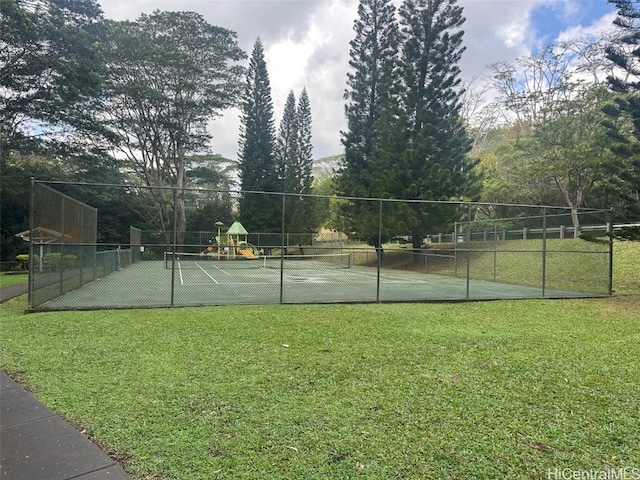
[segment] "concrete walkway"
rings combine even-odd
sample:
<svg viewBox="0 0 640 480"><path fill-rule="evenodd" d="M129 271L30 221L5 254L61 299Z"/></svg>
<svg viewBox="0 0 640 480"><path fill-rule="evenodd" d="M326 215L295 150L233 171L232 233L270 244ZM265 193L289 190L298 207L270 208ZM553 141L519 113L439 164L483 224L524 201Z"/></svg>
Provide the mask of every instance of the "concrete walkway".
<svg viewBox="0 0 640 480"><path fill-rule="evenodd" d="M130 480L131 478L118 464L82 434L29 394L0 369L0 478L4 480Z"/></svg>
<svg viewBox="0 0 640 480"><path fill-rule="evenodd" d="M28 284L26 283L17 284L8 286L0 288L0 304L11 298L28 293Z"/></svg>

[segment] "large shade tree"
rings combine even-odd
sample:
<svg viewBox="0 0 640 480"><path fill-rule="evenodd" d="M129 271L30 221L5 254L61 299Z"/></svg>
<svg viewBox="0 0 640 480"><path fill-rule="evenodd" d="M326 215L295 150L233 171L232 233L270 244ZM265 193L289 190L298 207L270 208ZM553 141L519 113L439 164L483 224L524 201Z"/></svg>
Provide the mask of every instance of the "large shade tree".
<svg viewBox="0 0 640 480"><path fill-rule="evenodd" d="M94 115L102 85L104 66L101 50L104 29L101 9L95 0L0 0L0 161L4 167L11 150L19 151L23 154L37 153L45 155L86 155L91 152L86 143L77 140L101 131Z"/></svg>
<svg viewBox="0 0 640 480"><path fill-rule="evenodd" d="M0 168L2 179L0 199L1 260L15 261L15 254L27 251L27 245L14 235L29 228L30 177L47 180L120 183L123 177L119 162L95 144L105 133L97 119L100 104L105 68L103 53L104 27L102 12L95 0L0 0ZM136 200L120 191L67 185L56 187L98 208L102 219L98 233L99 241L121 241L113 227L117 221L140 224L140 220L130 207Z"/></svg>
<svg viewBox="0 0 640 480"><path fill-rule="evenodd" d="M150 15L141 15L136 21L110 22L107 49L109 71L104 112L105 122L119 137L114 145L117 155L124 157L142 185L157 188L146 190L155 205L153 212L154 221L165 233L168 241L175 213L178 243L183 243L187 223L184 190L188 185L189 155L205 151L211 138L206 125L224 110L237 104L239 92L238 87L243 69L235 63L245 57L236 42L236 34L230 30L209 24L201 15L191 12L165 12L157 11ZM174 200L167 187L178 189Z"/></svg>
<svg viewBox="0 0 640 480"><path fill-rule="evenodd" d="M604 45L608 38L584 36L551 44L534 53L519 58L512 64L494 64L493 85L499 93L499 107L507 121L501 130L512 132L509 141L508 155L501 155L502 170L487 177L493 187L498 186L496 179L503 177L500 190L492 189L493 194L501 192L501 197L491 199L504 202L545 203L564 205L570 209L575 235L579 234L581 223L579 209L583 207L616 207L620 204L616 197L622 186L617 175L611 173L627 163L625 157L612 151L613 143L606 138L604 124L621 124L607 119L602 110L611 105L612 95L604 87L604 81L612 66L604 57ZM515 187L508 192L506 186Z"/></svg>

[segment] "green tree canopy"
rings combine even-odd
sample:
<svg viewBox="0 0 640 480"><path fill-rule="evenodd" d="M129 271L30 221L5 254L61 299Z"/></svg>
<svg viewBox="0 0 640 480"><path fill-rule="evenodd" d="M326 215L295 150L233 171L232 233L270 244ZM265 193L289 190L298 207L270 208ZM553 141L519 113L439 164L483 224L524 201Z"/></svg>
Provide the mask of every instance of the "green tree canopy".
<svg viewBox="0 0 640 480"><path fill-rule="evenodd" d="M109 22L107 99L104 110L107 125L119 136L114 146L118 154L124 156L142 184L147 186L184 188L188 186L188 156L205 150L211 138L207 130L208 121L216 117L225 109L237 104L239 92L238 86L243 70L236 62L244 58L244 54L237 45L235 32L208 23L201 15L191 12L166 12L156 11L150 15L141 15L136 21ZM166 189L145 190L155 205L154 219L168 237L172 227L173 216L171 195ZM182 243L187 222L184 194L180 191L176 199L178 243Z"/></svg>
<svg viewBox="0 0 640 480"><path fill-rule="evenodd" d="M5 162L10 150L19 150L22 154L37 153L45 154L52 153L87 155L90 151L86 143L77 139L101 132L94 115L103 80L104 64L101 50L104 32L101 9L95 0L0 0L0 91L0 162Z"/></svg>

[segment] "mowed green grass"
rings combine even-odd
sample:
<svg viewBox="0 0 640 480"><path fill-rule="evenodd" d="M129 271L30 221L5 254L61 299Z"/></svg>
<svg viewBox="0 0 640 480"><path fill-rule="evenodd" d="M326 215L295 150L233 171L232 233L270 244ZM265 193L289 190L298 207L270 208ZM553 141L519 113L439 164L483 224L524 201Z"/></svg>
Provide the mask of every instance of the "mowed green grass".
<svg viewBox="0 0 640 480"><path fill-rule="evenodd" d="M26 272L22 273L6 273L2 272L4 273L0 273L0 288L22 283L26 283L28 280L28 276Z"/></svg>
<svg viewBox="0 0 640 480"><path fill-rule="evenodd" d="M551 469L600 470L639 466L640 450L640 301L637 268L639 256L638 244L623 245L614 273L621 296L609 299L508 301L455 304L257 306L23 314L24 297L2 305L2 367L34 392L39 399L81 428L138 479L290 478L294 479L391 478L546 478Z"/></svg>

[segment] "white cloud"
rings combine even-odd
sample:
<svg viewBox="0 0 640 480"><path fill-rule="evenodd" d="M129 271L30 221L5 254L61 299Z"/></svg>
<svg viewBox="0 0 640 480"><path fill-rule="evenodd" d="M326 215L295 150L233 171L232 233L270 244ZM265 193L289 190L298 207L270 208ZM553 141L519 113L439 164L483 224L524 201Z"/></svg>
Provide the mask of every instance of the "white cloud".
<svg viewBox="0 0 640 480"><path fill-rule="evenodd" d="M589 25L585 26L572 26L566 29L559 34L557 40L560 41L567 41L573 39L592 35L595 36L599 35L605 32L613 32L615 28L612 23L616 16L616 12L612 12L596 20Z"/></svg>

